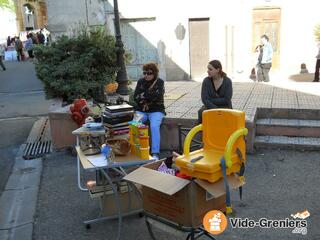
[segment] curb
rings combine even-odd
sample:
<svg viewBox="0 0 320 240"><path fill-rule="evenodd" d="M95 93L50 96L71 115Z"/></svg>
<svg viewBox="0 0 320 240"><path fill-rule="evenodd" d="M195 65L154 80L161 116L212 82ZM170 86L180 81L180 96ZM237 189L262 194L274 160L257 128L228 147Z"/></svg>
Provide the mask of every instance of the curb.
<svg viewBox="0 0 320 240"><path fill-rule="evenodd" d="M32 240L34 217L35 214L42 171L42 158L30 160L24 160L22 156L26 144L22 144L18 151L12 171L11 175L10 175L4 190L0 198L0 240Z"/></svg>

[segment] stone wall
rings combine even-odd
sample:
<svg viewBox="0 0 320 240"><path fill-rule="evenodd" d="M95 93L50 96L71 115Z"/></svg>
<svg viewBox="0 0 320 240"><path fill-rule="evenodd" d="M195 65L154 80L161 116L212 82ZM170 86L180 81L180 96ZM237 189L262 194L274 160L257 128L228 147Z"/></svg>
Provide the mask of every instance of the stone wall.
<svg viewBox="0 0 320 240"><path fill-rule="evenodd" d="M76 28L83 24L91 26L105 26L105 6L103 0L87 0L83 1L75 0L70 0L66 1L62 0L47 0L48 20L48 29L51 33L53 40L58 36L64 34L71 35Z"/></svg>
<svg viewBox="0 0 320 240"><path fill-rule="evenodd" d="M35 20L34 29L38 29L46 27L47 23L47 10L46 1L42 0L36 1L18 0L14 0L15 7L16 13L17 28L18 32L25 31L27 26L24 14L24 7L22 7L26 4L28 4L33 8L34 12Z"/></svg>

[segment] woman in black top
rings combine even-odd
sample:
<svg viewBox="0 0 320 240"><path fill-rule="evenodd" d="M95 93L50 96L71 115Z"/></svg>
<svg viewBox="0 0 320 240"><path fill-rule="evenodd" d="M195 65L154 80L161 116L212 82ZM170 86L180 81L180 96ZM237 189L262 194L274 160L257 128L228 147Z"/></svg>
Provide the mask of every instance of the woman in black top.
<svg viewBox="0 0 320 240"><path fill-rule="evenodd" d="M159 159L160 145L160 127L162 120L165 115L164 98L164 81L158 77L159 69L155 63L148 63L143 66L143 73L144 77L138 80L137 85L135 89L134 96L134 100L136 104L135 109L137 113L143 115L142 122L149 120L150 124L152 146L151 147L151 152L154 159Z"/></svg>
<svg viewBox="0 0 320 240"><path fill-rule="evenodd" d="M227 108L231 109L232 105L231 100L233 91L232 86L232 80L225 75L227 74L223 72L221 63L217 59L209 62L207 69L208 76L203 80L201 94L201 98L204 105L198 112L198 120L200 124L202 121L202 112L208 109L223 108Z"/></svg>

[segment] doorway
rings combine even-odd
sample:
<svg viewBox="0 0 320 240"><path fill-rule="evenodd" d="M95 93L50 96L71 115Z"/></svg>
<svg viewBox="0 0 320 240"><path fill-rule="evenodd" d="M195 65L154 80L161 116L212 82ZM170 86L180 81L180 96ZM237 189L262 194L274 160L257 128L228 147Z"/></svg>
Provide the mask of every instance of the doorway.
<svg viewBox="0 0 320 240"><path fill-rule="evenodd" d="M280 66L280 30L281 8L257 8L253 10L253 29L252 48L254 52L255 47L260 44L260 37L265 33L269 38L269 42L272 44L273 50L272 68L278 69Z"/></svg>
<svg viewBox="0 0 320 240"><path fill-rule="evenodd" d="M31 4L28 3L23 5L23 14L25 30L27 31L32 30L37 28L36 23L35 9L34 8Z"/></svg>
<svg viewBox="0 0 320 240"><path fill-rule="evenodd" d="M190 59L190 73L191 79L196 80L201 80L207 75L206 71L209 58L209 18L199 18L195 19L189 19L189 37Z"/></svg>

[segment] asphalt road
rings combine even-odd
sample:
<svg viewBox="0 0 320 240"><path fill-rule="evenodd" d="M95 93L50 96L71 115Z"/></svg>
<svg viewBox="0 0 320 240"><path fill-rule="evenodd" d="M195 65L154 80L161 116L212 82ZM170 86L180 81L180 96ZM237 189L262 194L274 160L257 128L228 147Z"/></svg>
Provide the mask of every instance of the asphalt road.
<svg viewBox="0 0 320 240"><path fill-rule="evenodd" d="M307 220L307 235L292 233L292 229L270 228L241 228L232 229L229 224L227 230L216 238L216 240L228 239L233 240L274 240L278 239L287 240L320 240L320 231L319 227L320 217L319 187L320 183L319 173L320 169L320 152L305 152L270 150L263 150L247 157L246 175L246 185L244 186L243 201L239 202L239 196L237 191L232 192L232 202L235 213L232 217L258 221L261 217L270 220L281 220L287 218L293 219L290 215L307 209L312 214ZM82 192L77 188L76 173L76 157L64 152L54 152L43 161L43 171L34 226L33 240L48 240L71 239L83 240L87 239L104 240L111 240L116 239L117 229L117 220L93 224L90 230L86 229L82 221L97 217L99 213L99 201L91 199L87 192ZM150 239L144 219L137 216L124 218L122 232L123 240L129 239L146 240ZM154 230L158 240L186 239L181 237L176 237L161 230Z"/></svg>
<svg viewBox="0 0 320 240"><path fill-rule="evenodd" d="M0 70L0 131L1 135L0 142L0 195L4 187L10 174L17 151L21 144L25 142L34 123L39 117L48 113L49 101L45 99L42 83L37 78L35 73L33 64L30 62L4 62L8 70L4 71Z"/></svg>

